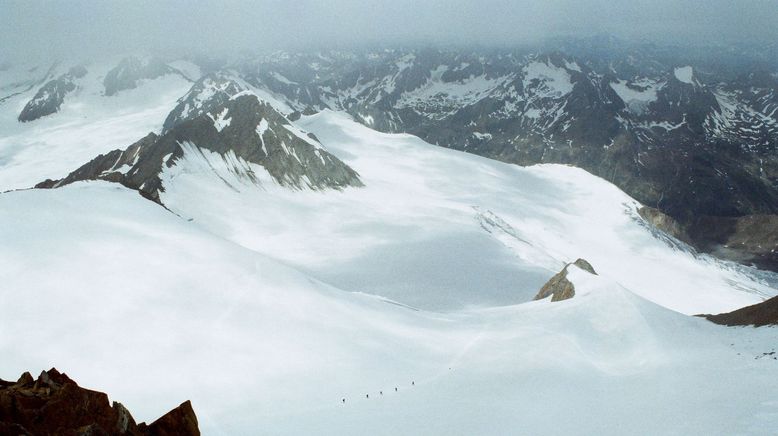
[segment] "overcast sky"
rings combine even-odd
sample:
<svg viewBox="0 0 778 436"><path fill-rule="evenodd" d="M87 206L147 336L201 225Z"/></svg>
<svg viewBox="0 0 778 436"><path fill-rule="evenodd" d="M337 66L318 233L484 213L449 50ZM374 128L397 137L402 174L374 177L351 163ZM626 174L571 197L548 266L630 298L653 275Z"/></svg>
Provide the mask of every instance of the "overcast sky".
<svg viewBox="0 0 778 436"><path fill-rule="evenodd" d="M90 55L113 52L196 49L204 51L320 47L346 47L357 44L429 43L434 44L519 44L553 36L610 33L620 37L656 40L660 42L693 42L747 40L778 41L778 0L412 0L371 1L367 0L257 0L90 1L86 0L32 1L0 0L0 57L33 58L68 55L72 52Z"/></svg>

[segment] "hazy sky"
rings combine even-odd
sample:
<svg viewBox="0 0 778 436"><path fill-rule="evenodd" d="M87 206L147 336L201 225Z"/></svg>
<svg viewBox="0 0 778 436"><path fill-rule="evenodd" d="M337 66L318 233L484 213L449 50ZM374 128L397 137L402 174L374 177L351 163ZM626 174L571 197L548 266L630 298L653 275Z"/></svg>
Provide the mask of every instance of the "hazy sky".
<svg viewBox="0 0 778 436"><path fill-rule="evenodd" d="M0 0L0 57L31 58L67 55L71 52L91 54L111 52L195 49L214 50L297 48L304 47L345 47L355 44L429 43L434 44L516 44L551 36L584 35L607 32L621 37L684 42L698 42L747 39L778 41L778 0L413 0L370 1L366 0L307 0L139 1L97 0L23 1Z"/></svg>

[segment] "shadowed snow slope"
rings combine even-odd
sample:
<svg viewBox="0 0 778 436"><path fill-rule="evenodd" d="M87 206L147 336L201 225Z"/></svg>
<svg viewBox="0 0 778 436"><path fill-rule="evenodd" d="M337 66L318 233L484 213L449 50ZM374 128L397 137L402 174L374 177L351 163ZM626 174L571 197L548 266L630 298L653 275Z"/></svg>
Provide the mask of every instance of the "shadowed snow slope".
<svg viewBox="0 0 778 436"><path fill-rule="evenodd" d="M716 313L752 304L776 293L774 289L754 276L754 270L698 255L676 240L659 237L636 212L640 205L613 185L582 170L558 165L544 165L524 168L433 146L411 135L379 133L361 125L342 114L326 111L295 122L321 140L333 154L359 173L365 187L334 192L293 192L268 182L258 187L221 181L212 162L197 163L198 155L187 156L163 171L161 201L173 211L234 242L284 262L339 288L377 294L420 308L439 310L514 304L531 300L541 286L567 263L581 257L589 260L598 272L648 300L684 313Z"/></svg>
<svg viewBox="0 0 778 436"><path fill-rule="evenodd" d="M759 434L778 425L778 406L773 395L778 385L778 365L772 360L752 358L775 344L776 329L750 330L725 328L653 305L605 276L574 277L577 297L560 303L538 301L516 306L442 313L413 310L375 297L337 290L276 261L202 230L196 222L187 222L121 186L104 182L81 182L58 189L17 191L0 195L0 373L15 374L26 368L62 367L86 386L100 386L122 400L139 420L147 420L181 397L191 398L205 435L230 434ZM540 183L549 168L525 176L527 183ZM509 175L517 170L483 163L484 168ZM472 209L451 207L454 218ZM608 270L605 261L595 264L599 273ZM366 161L359 169L369 175Z"/></svg>

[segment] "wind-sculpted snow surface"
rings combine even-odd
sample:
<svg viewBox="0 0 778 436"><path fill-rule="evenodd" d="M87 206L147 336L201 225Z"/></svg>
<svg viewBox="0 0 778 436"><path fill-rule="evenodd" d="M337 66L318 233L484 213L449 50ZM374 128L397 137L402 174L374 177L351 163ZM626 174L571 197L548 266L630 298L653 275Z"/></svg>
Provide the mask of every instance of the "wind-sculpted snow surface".
<svg viewBox="0 0 778 436"><path fill-rule="evenodd" d="M272 259L222 239L113 183L76 183L56 190L29 190L0 194L0 320L0 374L14 374L25 368L45 368L55 361L86 386L99 386L124 402L138 420L149 420L183 396L193 400L203 434L431 434L761 434L778 426L774 393L778 385L778 364L770 358L756 358L775 349L776 329L730 329L658 307L602 275L572 276L577 297L559 303L540 301L508 307L441 313L413 310L377 297L340 291ZM598 264L598 274L610 266Z"/></svg>

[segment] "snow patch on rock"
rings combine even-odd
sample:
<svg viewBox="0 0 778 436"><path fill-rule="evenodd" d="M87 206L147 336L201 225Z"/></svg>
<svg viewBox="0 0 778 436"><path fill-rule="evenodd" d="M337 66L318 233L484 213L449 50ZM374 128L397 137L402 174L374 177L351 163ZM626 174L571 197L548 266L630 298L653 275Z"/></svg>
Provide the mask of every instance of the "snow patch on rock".
<svg viewBox="0 0 778 436"><path fill-rule="evenodd" d="M524 79L526 83L538 82L539 85L536 93L542 97L546 97L557 98L562 97L572 92L574 86L569 73L565 68L561 68L546 62L535 61L528 64L524 69Z"/></svg>
<svg viewBox="0 0 778 436"><path fill-rule="evenodd" d="M693 67L689 66L685 66L683 67L678 67L674 69L674 74L675 78L684 83L690 84L694 84L693 73Z"/></svg>
<svg viewBox="0 0 778 436"><path fill-rule="evenodd" d="M207 115L214 121L214 126L218 132L221 132L225 127L229 126L231 122L231 118L228 117L228 108L224 108L223 110L214 117L211 113Z"/></svg>
<svg viewBox="0 0 778 436"><path fill-rule="evenodd" d="M638 114L644 113L647 109L650 103L656 101L658 97L657 92L662 89L664 83L653 81L649 79L644 79L637 81L624 81L618 80L610 84L611 87L632 112Z"/></svg>

